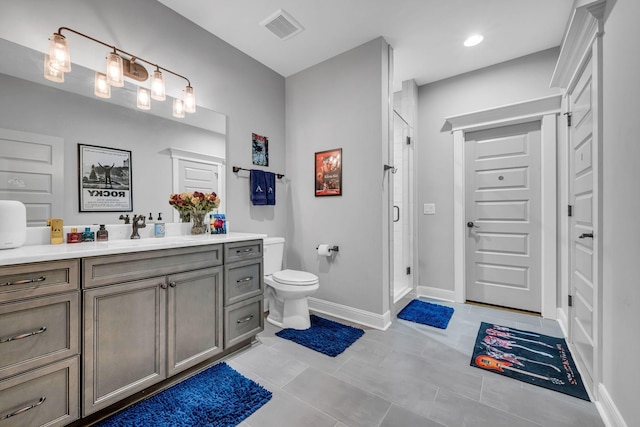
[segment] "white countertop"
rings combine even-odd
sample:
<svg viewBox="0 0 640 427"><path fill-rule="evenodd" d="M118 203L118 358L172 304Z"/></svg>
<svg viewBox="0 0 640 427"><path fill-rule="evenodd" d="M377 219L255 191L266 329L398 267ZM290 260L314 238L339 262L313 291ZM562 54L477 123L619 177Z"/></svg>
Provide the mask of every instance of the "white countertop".
<svg viewBox="0 0 640 427"><path fill-rule="evenodd" d="M144 237L140 239L120 239L103 242L88 242L69 244L65 243L56 245L44 244L27 245L17 248L0 250L0 266L47 261L96 256L164 249L235 242L267 238L266 234L231 232L223 235L212 235L208 234L198 235L184 235L161 237Z"/></svg>

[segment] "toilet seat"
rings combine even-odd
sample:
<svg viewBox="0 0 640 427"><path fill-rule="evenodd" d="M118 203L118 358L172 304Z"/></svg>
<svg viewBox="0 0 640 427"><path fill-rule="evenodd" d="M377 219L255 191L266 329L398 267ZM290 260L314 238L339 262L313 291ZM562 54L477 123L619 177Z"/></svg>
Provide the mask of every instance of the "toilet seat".
<svg viewBox="0 0 640 427"><path fill-rule="evenodd" d="M274 281L280 284L292 286L307 286L314 285L318 283L318 277L311 273L302 271L286 269L281 271L275 272L271 275Z"/></svg>

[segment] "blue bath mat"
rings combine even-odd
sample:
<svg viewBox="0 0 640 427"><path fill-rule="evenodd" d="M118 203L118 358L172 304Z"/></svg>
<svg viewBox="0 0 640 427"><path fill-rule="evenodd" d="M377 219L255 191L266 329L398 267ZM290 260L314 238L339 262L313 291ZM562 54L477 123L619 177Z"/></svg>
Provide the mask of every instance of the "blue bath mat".
<svg viewBox="0 0 640 427"><path fill-rule="evenodd" d="M482 322L478 332L470 365L484 369L525 382L553 390L588 401L590 400L568 347L564 339L523 330Z"/></svg>
<svg viewBox="0 0 640 427"><path fill-rule="evenodd" d="M220 363L164 391L119 412L96 426L103 427L151 426L158 427L219 427L236 426L271 399L272 393L253 381L240 374L225 363Z"/></svg>
<svg viewBox="0 0 640 427"><path fill-rule="evenodd" d="M455 309L451 307L444 306L414 299L398 313L397 317L401 319L410 321L435 327L442 329L446 329Z"/></svg>
<svg viewBox="0 0 640 427"><path fill-rule="evenodd" d="M280 331L276 333L277 336L289 340L329 356L334 357L341 353L363 335L364 331L361 329L342 324L310 314L311 327L305 330L299 330L288 328Z"/></svg>

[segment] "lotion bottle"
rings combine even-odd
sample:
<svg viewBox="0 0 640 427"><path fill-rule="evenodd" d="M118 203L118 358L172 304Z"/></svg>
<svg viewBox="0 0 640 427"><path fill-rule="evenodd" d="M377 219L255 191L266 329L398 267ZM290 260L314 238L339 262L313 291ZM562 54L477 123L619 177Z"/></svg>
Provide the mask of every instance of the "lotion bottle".
<svg viewBox="0 0 640 427"><path fill-rule="evenodd" d="M163 213L159 213L158 216L157 222L154 223L154 236L157 237L165 237L165 224L162 219L161 214Z"/></svg>

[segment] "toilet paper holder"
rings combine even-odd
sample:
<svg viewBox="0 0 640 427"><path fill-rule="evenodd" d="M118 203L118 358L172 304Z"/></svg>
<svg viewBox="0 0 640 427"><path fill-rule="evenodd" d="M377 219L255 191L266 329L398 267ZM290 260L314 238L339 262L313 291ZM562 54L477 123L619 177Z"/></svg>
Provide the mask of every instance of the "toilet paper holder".
<svg viewBox="0 0 640 427"><path fill-rule="evenodd" d="M339 247L335 245L333 246L332 246L328 248L329 252L339 252ZM314 249L318 250L319 246L315 246L317 247Z"/></svg>

